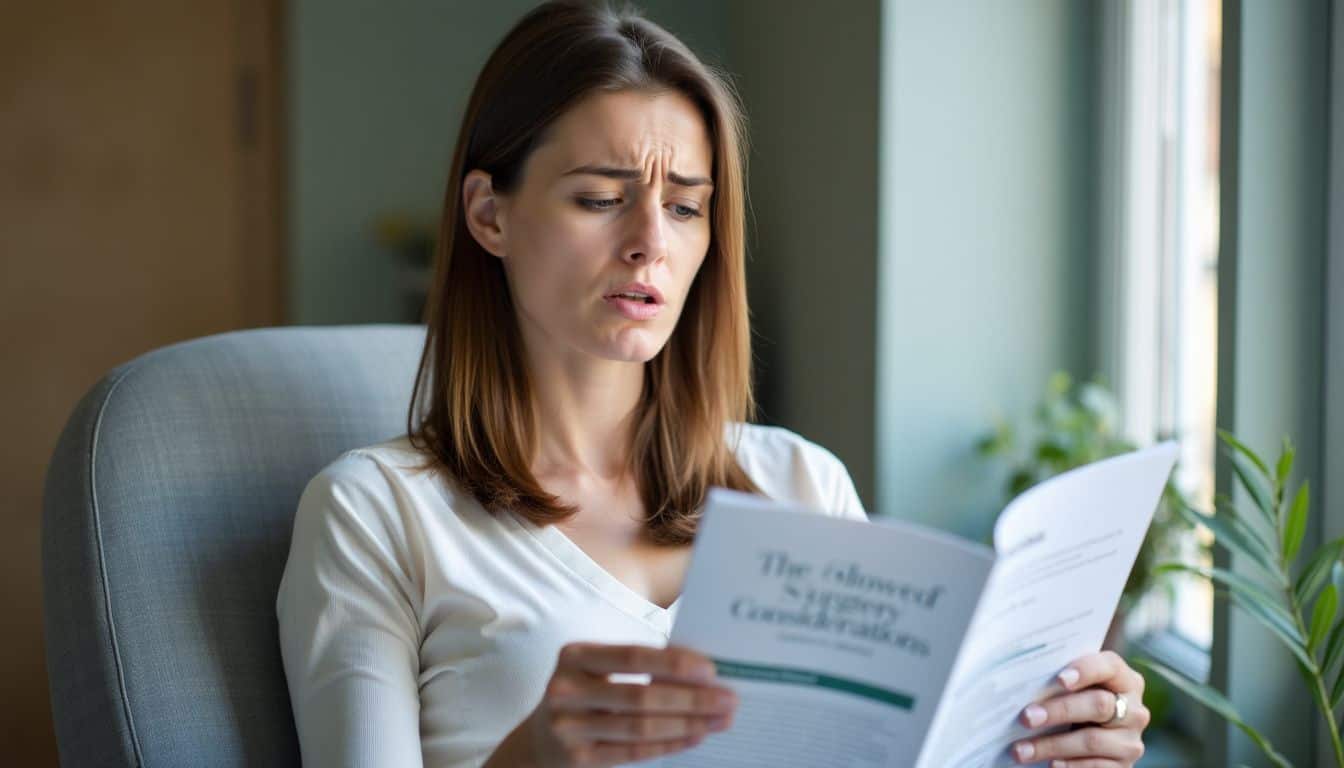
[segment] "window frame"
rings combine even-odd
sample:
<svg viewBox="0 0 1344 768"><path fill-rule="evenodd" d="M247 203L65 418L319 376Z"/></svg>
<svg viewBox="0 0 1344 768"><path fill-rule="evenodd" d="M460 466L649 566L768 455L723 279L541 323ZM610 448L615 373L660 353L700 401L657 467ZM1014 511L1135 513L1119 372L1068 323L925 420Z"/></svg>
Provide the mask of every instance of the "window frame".
<svg viewBox="0 0 1344 768"><path fill-rule="evenodd" d="M1325 331L1324 431L1322 443L1321 509L1323 513L1321 528L1322 540L1329 541L1344 534L1344 483L1328 481L1333 478L1344 478L1344 87L1340 87L1344 82L1344 0L1332 0L1329 48L1331 62L1328 148L1329 164L1328 178ZM1317 762L1327 766L1334 757L1326 729L1320 728L1317 740Z"/></svg>

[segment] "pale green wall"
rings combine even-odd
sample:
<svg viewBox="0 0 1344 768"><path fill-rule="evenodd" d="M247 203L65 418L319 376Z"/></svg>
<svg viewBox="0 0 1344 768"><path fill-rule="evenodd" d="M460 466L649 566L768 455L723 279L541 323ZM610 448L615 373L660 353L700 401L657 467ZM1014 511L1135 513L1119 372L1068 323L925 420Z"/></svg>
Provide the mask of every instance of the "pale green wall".
<svg viewBox="0 0 1344 768"><path fill-rule="evenodd" d="M1096 8L1092 3L1051 0L1026 2L886 0L883 11L881 170L877 417L877 498L880 511L930 521L968 533L982 533L1001 506L1002 471L990 471L971 452L975 438L987 430L996 411L1014 419L1026 416L1042 395L1048 374L1059 367L1090 376L1096 358L1090 346L1094 321L1091 292L1095 248Z"/></svg>

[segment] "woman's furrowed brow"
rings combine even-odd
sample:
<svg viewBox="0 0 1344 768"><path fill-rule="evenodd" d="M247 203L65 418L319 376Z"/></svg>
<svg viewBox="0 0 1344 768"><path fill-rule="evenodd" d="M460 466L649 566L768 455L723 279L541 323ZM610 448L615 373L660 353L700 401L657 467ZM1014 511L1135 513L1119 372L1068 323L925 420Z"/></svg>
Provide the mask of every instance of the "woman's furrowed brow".
<svg viewBox="0 0 1344 768"><path fill-rule="evenodd" d="M580 175L596 175L619 180L640 180L644 174L641 169L629 169L596 165L584 165L566 172L561 176ZM688 187L703 186L712 186L712 181L707 177L689 177L673 172L667 172L667 180L675 185Z"/></svg>

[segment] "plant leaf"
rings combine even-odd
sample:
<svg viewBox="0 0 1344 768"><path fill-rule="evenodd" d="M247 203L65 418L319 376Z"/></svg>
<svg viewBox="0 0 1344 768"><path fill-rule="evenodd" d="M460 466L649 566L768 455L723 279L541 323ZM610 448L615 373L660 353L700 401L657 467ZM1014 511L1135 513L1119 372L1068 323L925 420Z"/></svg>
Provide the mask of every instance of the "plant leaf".
<svg viewBox="0 0 1344 768"><path fill-rule="evenodd" d="M1219 494L1215 501L1215 511L1216 515L1236 520L1242 528L1256 536L1257 540L1263 543L1265 549L1268 553L1271 561L1278 563L1278 547L1280 540L1277 528L1261 514L1247 516L1226 494Z"/></svg>
<svg viewBox="0 0 1344 768"><path fill-rule="evenodd" d="M1008 482L1009 486L1009 493L1010 497L1016 497L1036 483L1035 475L1029 469L1019 469L1011 475Z"/></svg>
<svg viewBox="0 0 1344 768"><path fill-rule="evenodd" d="M1280 768L1292 768L1286 758L1275 750L1269 740L1244 721L1231 703L1222 694L1212 687L1196 682L1168 667L1150 659L1140 657L1131 659L1132 663L1155 673L1241 730L1261 749L1274 765Z"/></svg>
<svg viewBox="0 0 1344 768"><path fill-rule="evenodd" d="M1048 395L1061 396L1068 392L1072 385L1072 377L1067 371L1057 370L1051 374L1047 382L1047 387Z"/></svg>
<svg viewBox="0 0 1344 768"><path fill-rule="evenodd" d="M1233 602L1247 612L1253 614L1267 628L1279 638L1298 660L1305 664L1314 663L1307 654L1303 641L1296 627L1289 623L1285 623L1281 616L1271 611L1262 603L1244 597L1238 593L1232 591L1231 596Z"/></svg>
<svg viewBox="0 0 1344 768"><path fill-rule="evenodd" d="M1218 437L1226 444L1247 457L1261 471L1267 480L1270 476L1268 468L1259 456L1230 432L1219 428L1217 432Z"/></svg>
<svg viewBox="0 0 1344 768"><path fill-rule="evenodd" d="M1316 591L1325 581L1344 553L1344 537L1340 537L1320 547L1299 576L1294 587L1294 596L1299 605L1307 604Z"/></svg>
<svg viewBox="0 0 1344 768"><path fill-rule="evenodd" d="M1320 669L1322 677L1326 677L1331 669L1338 660L1342 651L1344 651L1344 621L1341 621L1334 627L1326 644L1326 649Z"/></svg>
<svg viewBox="0 0 1344 768"><path fill-rule="evenodd" d="M1308 638L1307 650L1309 655L1313 655L1332 624L1337 610L1339 594L1333 582L1327 586L1316 601L1313 609Z"/></svg>
<svg viewBox="0 0 1344 768"><path fill-rule="evenodd" d="M1163 562L1153 568L1154 573L1185 572L1194 574L1224 585L1230 589L1233 594L1243 595L1264 605L1267 610L1275 614L1279 624L1287 629L1292 637L1301 644L1305 643L1296 627L1292 616L1276 596L1263 586L1241 574L1221 568L1211 568L1179 562Z"/></svg>
<svg viewBox="0 0 1344 768"><path fill-rule="evenodd" d="M982 456L1008 456L1013 453L1014 443L1014 431L1011 423L1004 419L996 418L992 431L982 437L977 443L976 449Z"/></svg>
<svg viewBox="0 0 1344 768"><path fill-rule="evenodd" d="M1276 482L1279 487L1283 487L1291 472L1295 456L1295 448L1287 436L1283 437L1283 449L1278 460L1276 468Z"/></svg>
<svg viewBox="0 0 1344 768"><path fill-rule="evenodd" d="M1228 593L1235 604L1258 619L1286 645L1299 661L1309 665L1314 664L1306 650L1306 642L1297 627L1293 618L1271 593L1240 574L1217 568L1208 568L1177 562L1160 564L1154 568L1154 573L1182 571L1196 574L1228 588Z"/></svg>
<svg viewBox="0 0 1344 768"><path fill-rule="evenodd" d="M1274 556L1271 549L1258 534L1244 525L1235 515L1225 514L1216 514L1212 516L1205 516L1178 499L1173 505L1181 516L1191 524L1208 528L1214 535L1216 541L1236 553L1246 557L1256 563L1267 575L1274 577L1276 581L1282 581L1284 577L1274 561Z"/></svg>
<svg viewBox="0 0 1344 768"><path fill-rule="evenodd" d="M1330 670L1344 653L1344 620L1340 620L1334 627L1325 646L1326 650L1319 670L1322 678L1327 678ZM1331 582L1335 589L1337 595L1344 596L1344 564L1336 560L1330 567Z"/></svg>
<svg viewBox="0 0 1344 768"><path fill-rule="evenodd" d="M1284 562L1291 564L1294 560L1303 540L1306 529L1307 517L1309 502L1309 483L1304 481L1300 487L1291 507L1283 533L1283 544Z"/></svg>
<svg viewBox="0 0 1344 768"><path fill-rule="evenodd" d="M1068 462L1069 455L1066 447L1056 440L1046 439L1038 444L1036 452L1036 458L1038 462L1045 463L1049 463L1054 462L1059 463Z"/></svg>
<svg viewBox="0 0 1344 768"><path fill-rule="evenodd" d="M1245 456L1239 453L1233 453L1229 455L1234 472L1255 503L1256 507L1260 510L1272 529L1278 530L1277 517L1271 492L1266 486L1264 479L1256 475Z"/></svg>

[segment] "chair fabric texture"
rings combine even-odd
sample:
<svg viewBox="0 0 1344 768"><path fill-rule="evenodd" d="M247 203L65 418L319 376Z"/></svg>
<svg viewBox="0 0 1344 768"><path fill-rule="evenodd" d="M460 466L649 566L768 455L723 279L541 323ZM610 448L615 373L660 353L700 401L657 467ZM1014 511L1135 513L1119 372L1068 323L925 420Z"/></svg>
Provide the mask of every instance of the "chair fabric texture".
<svg viewBox="0 0 1344 768"><path fill-rule="evenodd" d="M253 329L200 338L157 349L109 371L78 404L59 439L45 478L41 539L45 642L53 715L63 766L298 766L299 750L279 649L275 599L289 547L296 504L308 480L346 450L404 434L410 394L424 339L423 325L366 325Z"/></svg>

